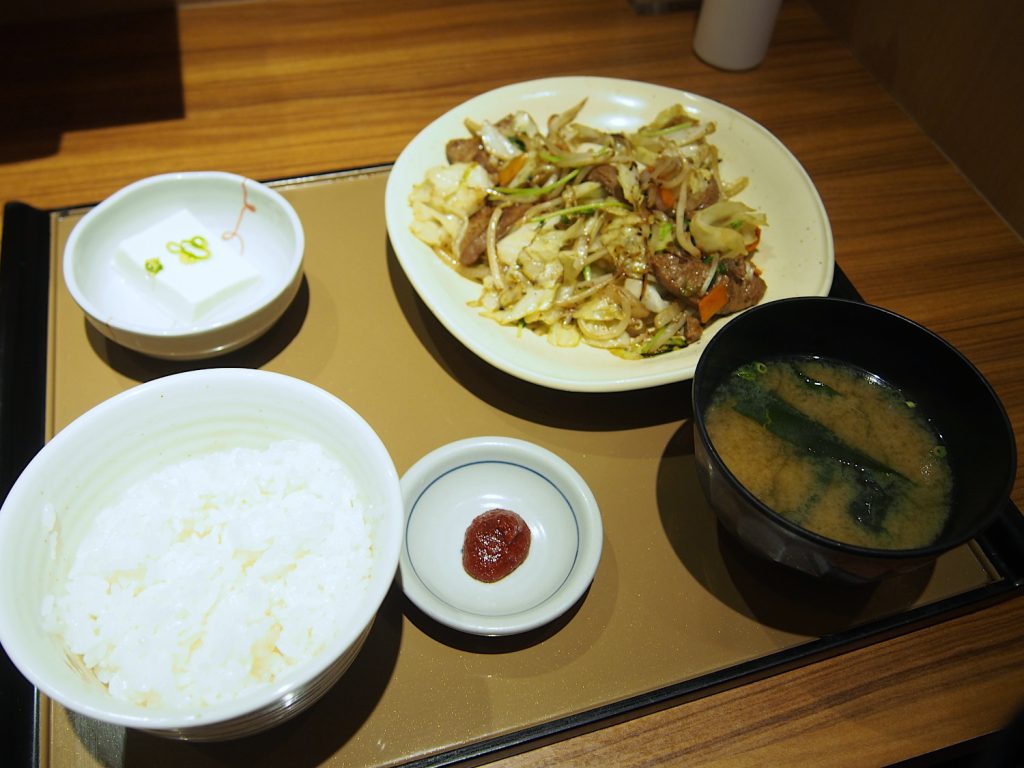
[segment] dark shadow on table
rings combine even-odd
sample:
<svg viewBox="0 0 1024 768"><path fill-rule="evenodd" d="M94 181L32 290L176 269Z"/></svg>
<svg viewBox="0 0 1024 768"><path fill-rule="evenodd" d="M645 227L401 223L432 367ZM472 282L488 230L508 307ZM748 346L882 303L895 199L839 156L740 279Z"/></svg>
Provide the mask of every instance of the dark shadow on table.
<svg viewBox="0 0 1024 768"><path fill-rule="evenodd" d="M579 611L589 592L589 588L566 612L549 623L535 629L516 634L504 636L486 636L470 634L449 627L432 618L406 598L404 606L405 614L413 624L424 634L445 645L467 653L490 655L499 655L517 652L545 642L564 628Z"/></svg>
<svg viewBox="0 0 1024 768"><path fill-rule="evenodd" d="M219 367L244 368L256 369L265 365L282 352L299 333L308 315L310 297L307 279L303 277L297 294L279 319L261 336L244 346L222 355L199 360L167 360L151 357L124 347L106 338L86 320L82 320L88 341L95 354L114 370L130 379L140 383L181 372Z"/></svg>
<svg viewBox="0 0 1024 768"><path fill-rule="evenodd" d="M928 584L933 570L931 565L874 583L861 585L846 585L815 579L751 553L721 526L700 488L693 451L693 429L689 420L674 434L663 455L657 481L657 500L663 527L679 559L702 586L728 607L765 625L800 635L822 637L846 631L854 627L904 611L916 602Z"/></svg>
<svg viewBox="0 0 1024 768"><path fill-rule="evenodd" d="M173 119L185 116L176 8L169 0L153 0L138 5L146 9L103 14L85 14L69 5L66 15L55 16L45 14L46 2L34 13L28 3L20 14L9 9L0 15L0 78L0 163L28 160L54 154L59 148L64 132Z"/></svg>
<svg viewBox="0 0 1024 768"><path fill-rule="evenodd" d="M339 681L317 702L296 717L262 734L231 741L207 743L175 741L129 729L124 737L121 766L145 766L151 768L186 766L201 768L208 766L243 766L250 768L261 766L304 768L323 764L363 726L379 703L392 676L401 644L404 597L396 583L389 592L361 651ZM81 729L78 736L87 744L86 735ZM94 752L94 757L104 757Z"/></svg>
<svg viewBox="0 0 1024 768"><path fill-rule="evenodd" d="M542 425L585 432L632 429L675 421L685 416L690 410L690 386L688 381L627 392L577 392L557 390L522 380L489 364L468 349L445 328L416 293L399 264L389 241L387 247L389 275L392 287L408 323L421 343L447 372L466 389L498 410Z"/></svg>

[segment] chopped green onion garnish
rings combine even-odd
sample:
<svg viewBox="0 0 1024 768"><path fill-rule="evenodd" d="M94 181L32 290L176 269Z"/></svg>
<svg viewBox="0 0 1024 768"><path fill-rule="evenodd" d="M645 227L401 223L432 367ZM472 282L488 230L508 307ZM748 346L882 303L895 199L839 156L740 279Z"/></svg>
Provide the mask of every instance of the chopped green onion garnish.
<svg viewBox="0 0 1024 768"><path fill-rule="evenodd" d="M529 219L529 222L542 222L553 217L566 217L574 215L587 215L592 213L597 210L601 210L613 208L629 208L627 204L615 199L607 199L598 202L571 207L547 213L543 213Z"/></svg>
<svg viewBox="0 0 1024 768"><path fill-rule="evenodd" d="M497 187L492 189L491 192L501 195L519 197L538 197L546 195L563 187L580 173L580 169L577 168L567 174L556 181L543 187Z"/></svg>
<svg viewBox="0 0 1024 768"><path fill-rule="evenodd" d="M677 349L685 347L687 343L684 337L676 335L664 340L664 336L668 333L669 326L666 325L661 328L649 339L641 346L639 351L642 356L652 356L662 354Z"/></svg>
<svg viewBox="0 0 1024 768"><path fill-rule="evenodd" d="M761 362L754 362L750 364L743 366L735 372L737 376L746 380L751 381L755 380L758 375L764 374L767 370L767 366Z"/></svg>

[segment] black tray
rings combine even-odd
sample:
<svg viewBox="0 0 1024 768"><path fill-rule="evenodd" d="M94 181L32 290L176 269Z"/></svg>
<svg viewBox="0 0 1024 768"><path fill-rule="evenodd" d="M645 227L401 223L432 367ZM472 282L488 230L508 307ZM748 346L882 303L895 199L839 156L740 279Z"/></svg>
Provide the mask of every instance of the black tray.
<svg viewBox="0 0 1024 768"><path fill-rule="evenodd" d="M1011 501L1001 515L975 542L997 575L982 587L743 663L625 700L409 763L419 768L487 758L618 721L750 681L972 611L1020 592L1024 586L1024 519ZM21 470L44 444L47 383L47 350L53 217L71 209L41 210L15 201L5 206L0 264L0 502L5 497ZM0 654L0 716L8 734L4 765L20 768L39 765L39 701L37 692L12 665L5 654ZM863 299L837 264L830 296L859 300Z"/></svg>

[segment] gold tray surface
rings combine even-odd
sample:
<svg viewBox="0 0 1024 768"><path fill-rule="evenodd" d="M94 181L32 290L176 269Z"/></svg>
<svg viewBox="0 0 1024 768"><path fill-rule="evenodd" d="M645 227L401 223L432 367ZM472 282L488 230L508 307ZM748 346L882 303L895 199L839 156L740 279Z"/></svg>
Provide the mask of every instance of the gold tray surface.
<svg viewBox="0 0 1024 768"><path fill-rule="evenodd" d="M85 209L53 214L47 424L50 437L87 409L133 384L200 365L258 367L297 376L323 387L354 407L378 431L401 474L428 451L459 438L493 433L534 441L568 460L589 483L601 507L605 529L604 554L592 587L575 609L549 627L513 638L475 638L447 630L420 613L405 599L396 580L359 658L336 686L309 711L263 735L218 745L177 742L97 723L43 698L40 734L41 766L285 765L392 766L446 753L659 691L985 586L999 577L973 544L943 555L932 568L869 588L826 588L754 561L721 532L699 489L693 460L689 383L623 394L579 394L548 390L513 378L482 362L450 336L419 300L390 250L384 218L385 168L304 178L273 184L295 207L306 233L305 282L280 323L247 348L201 364L154 360L113 345L91 328L64 287L59 267L64 242Z"/></svg>

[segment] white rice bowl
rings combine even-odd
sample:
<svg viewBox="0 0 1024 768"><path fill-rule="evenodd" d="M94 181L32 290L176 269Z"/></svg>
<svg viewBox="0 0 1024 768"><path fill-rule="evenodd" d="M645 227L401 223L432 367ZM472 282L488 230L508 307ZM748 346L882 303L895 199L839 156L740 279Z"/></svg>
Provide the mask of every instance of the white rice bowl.
<svg viewBox="0 0 1024 768"><path fill-rule="evenodd" d="M242 369L218 369L178 374L137 386L95 407L58 433L27 467L9 493L0 514L0 642L15 665L39 690L68 708L95 719L173 737L204 740L234 738L262 731L303 711L333 685L357 655L396 573L403 513L398 477L387 450L367 423L346 404L311 384L280 374ZM142 653L165 654L177 644L197 660L195 667L176 666L177 682L139 662ZM251 657L238 652L238 646L264 647L275 642L274 656ZM161 632L148 631L145 617L158 615L161 604L168 607ZM225 568L233 552L254 552L242 568ZM234 466L244 475L219 487L217 478ZM243 682L249 666L261 670L262 683ZM287 530L273 522L278 507L291 517ZM208 500L186 513L179 512L190 496ZM167 559L168 547L187 540L190 547ZM157 509L171 500L179 511L173 515ZM334 497L343 497L344 515L330 505ZM207 672L218 665L225 670L215 677ZM106 610L106 625L94 620ZM230 607L218 616L213 605ZM194 603L207 599L206 611Z"/></svg>

